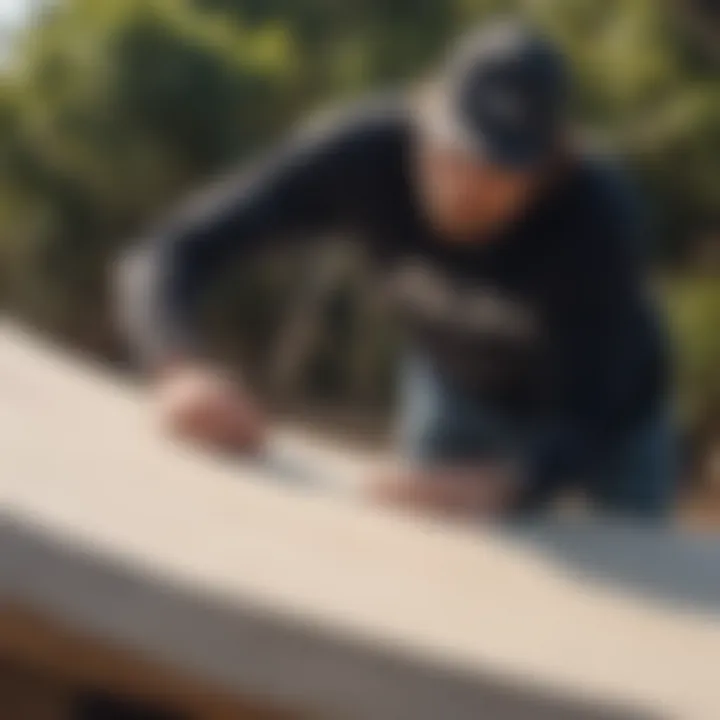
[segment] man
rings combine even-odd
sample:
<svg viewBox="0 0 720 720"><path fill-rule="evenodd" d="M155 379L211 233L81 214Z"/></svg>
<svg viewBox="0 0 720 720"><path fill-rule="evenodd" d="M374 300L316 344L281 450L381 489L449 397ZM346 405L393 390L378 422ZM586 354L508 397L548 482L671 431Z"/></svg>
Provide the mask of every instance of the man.
<svg viewBox="0 0 720 720"><path fill-rule="evenodd" d="M402 370L402 451L412 469L372 485L377 499L442 511L495 514L541 509L565 489L580 482L587 495L605 510L648 518L662 518L670 507L674 491L673 438L667 412L663 337L642 285L642 225L622 177L573 146L566 119L570 84L564 61L553 44L530 28L505 21L489 24L458 45L436 78L420 93L378 102L291 140L258 168L231 178L163 226L125 268L123 305L130 334L154 374L163 419L176 434L212 446L258 450L264 442L266 424L246 389L229 380L204 359L194 312L198 296L223 266L273 242L344 229L364 238L381 282L407 331L407 351Z"/></svg>

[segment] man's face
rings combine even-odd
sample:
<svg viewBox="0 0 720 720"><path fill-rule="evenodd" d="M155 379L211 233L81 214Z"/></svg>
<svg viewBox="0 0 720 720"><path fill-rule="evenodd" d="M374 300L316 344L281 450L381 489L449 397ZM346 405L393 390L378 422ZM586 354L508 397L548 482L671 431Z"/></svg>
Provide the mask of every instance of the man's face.
<svg viewBox="0 0 720 720"><path fill-rule="evenodd" d="M479 241L516 219L524 210L532 198L538 183L538 173L534 171L522 171L510 170L481 162L455 150L424 140L419 143L417 155L417 177L424 210L437 230L453 241L462 242Z"/></svg>

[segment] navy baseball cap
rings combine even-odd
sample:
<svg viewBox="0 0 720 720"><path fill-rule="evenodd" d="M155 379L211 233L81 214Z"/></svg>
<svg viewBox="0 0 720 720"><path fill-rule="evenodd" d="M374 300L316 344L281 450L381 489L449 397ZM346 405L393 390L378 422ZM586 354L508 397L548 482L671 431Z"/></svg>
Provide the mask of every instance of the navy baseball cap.
<svg viewBox="0 0 720 720"><path fill-rule="evenodd" d="M454 49L424 98L418 117L422 131L439 141L491 163L506 167L521 169L535 166L543 162L553 151L564 124L571 83L565 58L552 41L525 23L503 20L488 23L462 40Z"/></svg>

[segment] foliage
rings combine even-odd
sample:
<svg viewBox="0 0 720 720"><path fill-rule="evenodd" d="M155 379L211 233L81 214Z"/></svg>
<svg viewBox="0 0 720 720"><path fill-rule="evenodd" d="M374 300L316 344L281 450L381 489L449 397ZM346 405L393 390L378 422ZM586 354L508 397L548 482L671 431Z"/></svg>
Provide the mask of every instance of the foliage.
<svg viewBox="0 0 720 720"><path fill-rule="evenodd" d="M26 38L7 80L0 112L5 130L2 141L2 236L9 271L15 277L6 289L16 304L67 330L87 322L96 329L105 323L98 301L106 284L102 269L110 252L178 193L237 154L267 140L283 122L293 100L291 91L294 70L291 39L281 26L269 25L249 31L236 26L231 29L219 17L199 14L183 3L163 0L75 0L60 6Z"/></svg>
<svg viewBox="0 0 720 720"><path fill-rule="evenodd" d="M720 434L720 312L720 283L715 275L672 281L668 288L668 308L675 339L675 346L683 350L677 354L677 369L681 386L684 390L681 409L687 421L701 425L703 431Z"/></svg>

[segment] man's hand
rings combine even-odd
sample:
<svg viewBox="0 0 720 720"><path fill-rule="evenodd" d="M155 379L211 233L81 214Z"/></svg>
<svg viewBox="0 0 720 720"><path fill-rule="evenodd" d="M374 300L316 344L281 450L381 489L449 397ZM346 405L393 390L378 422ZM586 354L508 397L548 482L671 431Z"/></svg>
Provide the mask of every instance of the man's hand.
<svg viewBox="0 0 720 720"><path fill-rule="evenodd" d="M378 504L433 515L487 519L503 515L510 507L516 495L517 484L513 475L507 468L494 466L468 468L452 468L427 471L412 471L379 478L370 483L369 498Z"/></svg>
<svg viewBox="0 0 720 720"><path fill-rule="evenodd" d="M212 450L256 453L262 449L266 439L266 422L262 414L247 392L237 383L210 367L188 364L177 364L162 371L157 380L156 389L157 409L161 426L174 437L201 445Z"/></svg>

